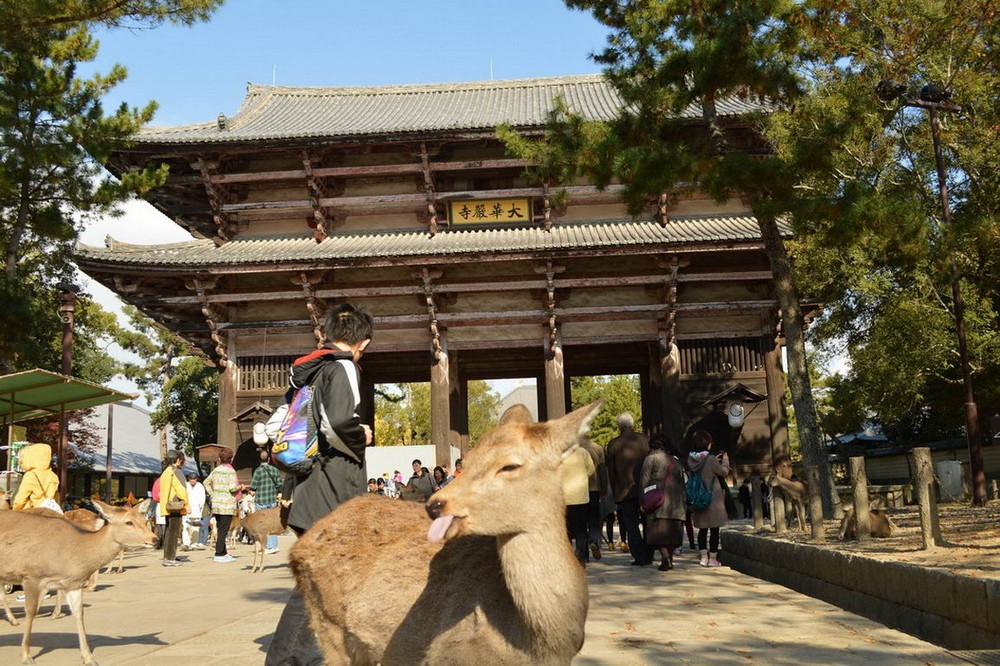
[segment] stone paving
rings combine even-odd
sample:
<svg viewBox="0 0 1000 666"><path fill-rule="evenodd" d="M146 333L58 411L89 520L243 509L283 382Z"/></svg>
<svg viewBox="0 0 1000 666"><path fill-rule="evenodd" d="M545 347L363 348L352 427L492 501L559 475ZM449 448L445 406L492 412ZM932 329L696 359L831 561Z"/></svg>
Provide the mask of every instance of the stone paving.
<svg viewBox="0 0 1000 666"><path fill-rule="evenodd" d="M588 565L591 601L585 645L573 666L665 664L778 665L824 664L933 665L969 664L945 650L823 602L725 568L699 568L694 554L678 555L673 572L629 566L630 556L620 553L605 553L601 561ZM95 659L104 666L260 665L292 582L285 558L295 537L282 536L280 554L268 556L263 573L249 574L252 547L241 545L232 550L238 559L228 564L213 563L210 550L181 553L187 560L182 567L161 568L159 550L128 553L124 575L101 575L96 592L84 593L86 624ZM39 616L34 625L31 654L40 666L78 665L80 661L74 620L69 616L56 620ZM0 665L19 664L20 629L0 621ZM20 618L23 609L11 596L7 598ZM51 599L43 604L43 612L51 608Z"/></svg>

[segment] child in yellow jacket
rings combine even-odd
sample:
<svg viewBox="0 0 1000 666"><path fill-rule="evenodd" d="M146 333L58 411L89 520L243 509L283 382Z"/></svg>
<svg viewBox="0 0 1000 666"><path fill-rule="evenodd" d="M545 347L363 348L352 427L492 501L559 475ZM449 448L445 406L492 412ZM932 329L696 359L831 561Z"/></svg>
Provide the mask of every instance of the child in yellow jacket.
<svg viewBox="0 0 1000 666"><path fill-rule="evenodd" d="M29 445L22 449L19 454L20 467L24 470L23 476L12 506L13 510L21 510L41 506L46 499L54 500L58 492L59 480L57 475L52 471L51 466L52 453L50 445L39 443Z"/></svg>

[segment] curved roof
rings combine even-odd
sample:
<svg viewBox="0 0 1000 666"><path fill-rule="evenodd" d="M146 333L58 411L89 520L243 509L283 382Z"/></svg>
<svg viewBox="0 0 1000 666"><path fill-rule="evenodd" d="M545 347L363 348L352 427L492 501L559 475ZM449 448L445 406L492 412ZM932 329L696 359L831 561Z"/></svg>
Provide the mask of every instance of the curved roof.
<svg viewBox="0 0 1000 666"><path fill-rule="evenodd" d="M548 233L542 228L458 228L441 231L432 237L424 231L389 231L349 234L332 234L320 243L307 236L238 237L219 247L209 240L196 240L164 245L128 245L109 239L104 248L78 244L76 255L79 261L90 264L179 267L226 266L331 260L379 260L454 255L498 255L523 252L594 250L650 246L760 242L761 235L755 218L741 214L699 217L672 218L665 227L654 221L623 219L557 224ZM782 234L791 236L791 228L779 222Z"/></svg>
<svg viewBox="0 0 1000 666"><path fill-rule="evenodd" d="M146 127L135 138L136 143L221 143L285 139L384 136L457 131L493 131L496 126L506 124L521 127L540 127L546 125L556 97L561 97L571 110L593 120L610 120L623 106L622 99L602 75L590 75L456 83L401 85L369 87L295 87L248 84L246 97L236 115L199 123L169 127ZM766 109L765 105L744 100L729 99L718 102L720 116L735 116ZM679 115L685 118L701 118L700 108L692 104Z"/></svg>

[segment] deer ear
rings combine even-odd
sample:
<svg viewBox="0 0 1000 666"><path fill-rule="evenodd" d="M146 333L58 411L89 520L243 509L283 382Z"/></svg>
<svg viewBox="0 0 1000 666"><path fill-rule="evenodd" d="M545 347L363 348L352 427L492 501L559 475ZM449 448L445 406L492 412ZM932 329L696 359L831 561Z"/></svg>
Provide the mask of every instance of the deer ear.
<svg viewBox="0 0 1000 666"><path fill-rule="evenodd" d="M580 408L558 419L547 422L541 425L546 429L548 438L557 445L565 458L579 445L580 437L588 432L591 421L603 405L604 400L598 400L590 404Z"/></svg>
<svg viewBox="0 0 1000 666"><path fill-rule="evenodd" d="M92 500L93 505L98 511L99 516L105 520L109 520L109 515L111 506L99 500Z"/></svg>
<svg viewBox="0 0 1000 666"><path fill-rule="evenodd" d="M501 417L498 425L504 425L510 423L518 423L531 424L533 421L530 410L524 404L515 404L508 408Z"/></svg>

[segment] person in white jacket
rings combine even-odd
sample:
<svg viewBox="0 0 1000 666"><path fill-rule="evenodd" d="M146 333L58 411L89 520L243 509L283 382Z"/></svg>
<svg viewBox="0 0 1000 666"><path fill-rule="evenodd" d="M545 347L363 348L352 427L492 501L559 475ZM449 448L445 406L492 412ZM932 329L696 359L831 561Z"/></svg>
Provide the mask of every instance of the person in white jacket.
<svg viewBox="0 0 1000 666"><path fill-rule="evenodd" d="M206 500L206 492L196 473L191 472L187 474L187 489L190 512L185 516L181 532L183 550L200 549L206 549L206 543L201 540L202 529L204 521L203 517Z"/></svg>

